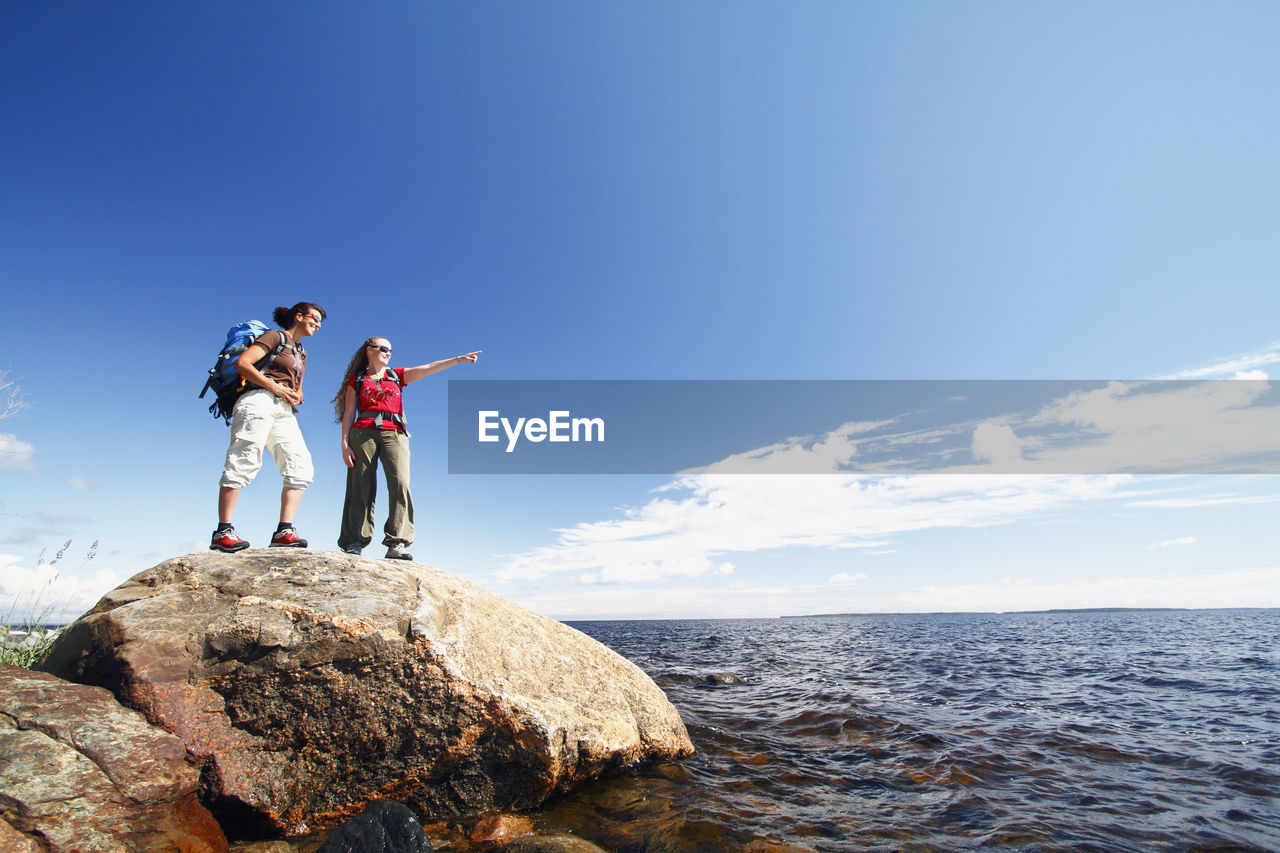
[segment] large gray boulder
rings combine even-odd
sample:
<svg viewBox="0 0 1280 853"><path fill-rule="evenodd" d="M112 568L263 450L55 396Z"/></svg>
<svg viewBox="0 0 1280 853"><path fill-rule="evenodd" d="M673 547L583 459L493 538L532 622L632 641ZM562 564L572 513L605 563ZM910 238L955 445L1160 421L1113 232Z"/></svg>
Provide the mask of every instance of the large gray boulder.
<svg viewBox="0 0 1280 853"><path fill-rule="evenodd" d="M378 798L404 801L427 820L477 812L530 808L588 778L637 761L687 756L693 751L683 723L660 689L637 667L578 631L500 599L462 579L421 565L324 552L257 549L230 555L213 552L186 555L144 571L114 590L59 637L42 667L67 679L100 685L182 740L202 769L203 798L231 833L299 835L335 826Z"/></svg>
<svg viewBox="0 0 1280 853"><path fill-rule="evenodd" d="M105 689L69 683L50 675L0 664L0 851L163 853L225 853L229 845L217 823L197 799L198 771L187 762L181 740L149 724L140 713L121 706Z"/></svg>

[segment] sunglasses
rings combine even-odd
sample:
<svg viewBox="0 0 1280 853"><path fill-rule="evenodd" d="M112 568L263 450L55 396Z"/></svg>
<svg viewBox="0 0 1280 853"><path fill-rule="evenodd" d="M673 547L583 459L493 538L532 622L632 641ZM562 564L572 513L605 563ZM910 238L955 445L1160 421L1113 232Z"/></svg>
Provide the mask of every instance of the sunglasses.
<svg viewBox="0 0 1280 853"><path fill-rule="evenodd" d="M392 348L388 346L378 345L366 345L371 349L375 349L380 351L388 355L392 353Z"/></svg>

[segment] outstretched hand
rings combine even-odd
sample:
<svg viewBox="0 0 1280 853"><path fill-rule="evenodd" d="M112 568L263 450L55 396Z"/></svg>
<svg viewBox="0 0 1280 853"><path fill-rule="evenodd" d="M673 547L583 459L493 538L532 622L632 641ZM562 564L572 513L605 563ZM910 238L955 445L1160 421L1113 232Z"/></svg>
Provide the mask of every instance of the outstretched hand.
<svg viewBox="0 0 1280 853"><path fill-rule="evenodd" d="M476 362L482 351L477 350L461 355L447 358L421 365L404 369L402 383L408 384L426 376L442 371L466 362Z"/></svg>

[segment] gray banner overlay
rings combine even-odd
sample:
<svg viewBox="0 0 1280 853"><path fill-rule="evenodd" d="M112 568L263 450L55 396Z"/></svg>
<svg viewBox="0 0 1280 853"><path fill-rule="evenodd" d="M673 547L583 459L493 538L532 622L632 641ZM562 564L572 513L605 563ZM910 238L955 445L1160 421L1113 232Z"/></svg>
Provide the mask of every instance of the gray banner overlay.
<svg viewBox="0 0 1280 853"><path fill-rule="evenodd" d="M874 476L918 474L1280 474L1280 393L1266 380L723 380L449 381L448 460L451 474L846 474Z"/></svg>

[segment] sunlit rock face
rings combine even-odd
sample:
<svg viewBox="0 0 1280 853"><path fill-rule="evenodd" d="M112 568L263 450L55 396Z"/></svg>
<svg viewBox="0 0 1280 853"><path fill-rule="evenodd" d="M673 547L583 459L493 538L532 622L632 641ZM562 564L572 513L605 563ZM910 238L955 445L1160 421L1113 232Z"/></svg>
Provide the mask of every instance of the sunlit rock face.
<svg viewBox="0 0 1280 853"><path fill-rule="evenodd" d="M217 823L197 799L198 771L188 763L181 740L149 724L139 712L123 707L104 689L65 681L47 674L0 664L0 850L39 853L83 853L87 851L131 851L147 853L225 853L229 845Z"/></svg>
<svg viewBox="0 0 1280 853"><path fill-rule="evenodd" d="M198 553L167 561L124 582L60 636L42 667L70 680L105 686L125 704L180 738L201 770L202 797L230 832L297 835L335 826L379 797L407 803L425 819L531 807L585 779L637 761L684 757L694 751L683 723L660 689L637 666L573 629L491 595L474 584L423 565L316 551L253 549L234 554Z"/></svg>

